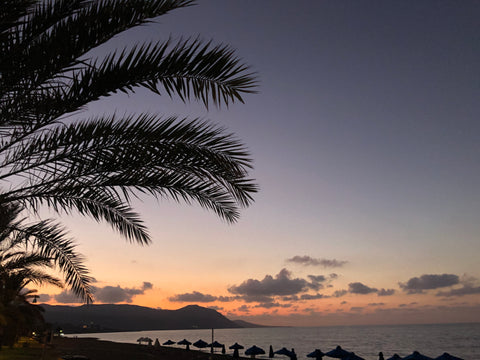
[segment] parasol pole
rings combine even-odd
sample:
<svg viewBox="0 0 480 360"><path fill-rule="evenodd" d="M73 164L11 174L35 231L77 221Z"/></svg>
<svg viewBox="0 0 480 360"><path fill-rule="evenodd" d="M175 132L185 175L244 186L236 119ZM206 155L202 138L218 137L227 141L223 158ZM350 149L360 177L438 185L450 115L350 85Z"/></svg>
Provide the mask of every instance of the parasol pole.
<svg viewBox="0 0 480 360"><path fill-rule="evenodd" d="M212 337L211 341L212 339L211 344L212 344L211 349L211 353L213 353L213 349L214 335L214 328L212 328Z"/></svg>

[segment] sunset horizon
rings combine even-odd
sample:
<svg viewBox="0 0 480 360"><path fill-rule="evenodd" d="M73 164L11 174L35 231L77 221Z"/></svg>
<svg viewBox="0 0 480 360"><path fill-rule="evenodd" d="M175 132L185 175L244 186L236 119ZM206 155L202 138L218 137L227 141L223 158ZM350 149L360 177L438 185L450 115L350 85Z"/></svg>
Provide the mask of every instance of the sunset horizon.
<svg viewBox="0 0 480 360"><path fill-rule="evenodd" d="M114 223L74 210L62 211L44 206L24 212L29 220L53 219L66 228L66 236L74 240L91 277L94 303L121 303L167 309L193 304L213 308L228 317L267 325L302 326L416 323L480 322L480 193L480 141L478 18L480 14L479 2L430 1L414 2L254 1L205 0L116 35L108 42L85 55L94 57L149 41L192 41L228 45L258 81L253 90L242 94L244 102L206 106L195 98L185 100L161 87L156 94L146 85L104 95L61 119L69 124L100 116L127 117L133 114L152 114L163 120L171 116L194 119L224 131L246 147L239 160L252 183L252 202L239 200L239 215L208 208L203 200L162 193L148 194L148 188L130 195L129 203L138 216L138 225L152 240L148 246ZM28 290L38 289L39 301L52 304L81 304L67 288L29 286ZM111 164L113 174L127 166Z"/></svg>

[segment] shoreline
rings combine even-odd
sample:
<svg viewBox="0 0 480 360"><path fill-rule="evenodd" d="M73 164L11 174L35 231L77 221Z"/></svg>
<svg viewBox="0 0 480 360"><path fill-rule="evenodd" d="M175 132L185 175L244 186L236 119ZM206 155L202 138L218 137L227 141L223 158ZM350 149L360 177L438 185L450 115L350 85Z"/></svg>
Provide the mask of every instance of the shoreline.
<svg viewBox="0 0 480 360"><path fill-rule="evenodd" d="M67 355L80 355L88 357L91 360L129 360L133 359L140 360L153 360L157 359L168 360L206 360L210 359L215 360L221 360L232 359L232 355L225 355L217 353L212 354L191 349L191 350L161 346L157 348L152 346L124 343L120 343L102 340L93 337L85 338L55 337L52 342L53 346L53 351L57 352L60 357ZM241 356L240 359L248 359Z"/></svg>

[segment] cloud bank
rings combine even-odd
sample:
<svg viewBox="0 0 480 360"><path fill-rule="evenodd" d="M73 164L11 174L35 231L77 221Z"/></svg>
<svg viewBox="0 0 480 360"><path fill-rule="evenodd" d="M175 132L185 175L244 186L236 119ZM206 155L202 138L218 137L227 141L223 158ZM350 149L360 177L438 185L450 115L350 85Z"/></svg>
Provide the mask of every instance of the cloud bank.
<svg viewBox="0 0 480 360"><path fill-rule="evenodd" d="M285 296L298 294L309 290L310 289L318 289L319 285L318 281L314 281L316 277L310 282L305 279L297 278L292 278L291 272L284 268L274 277L270 275L266 275L263 280L249 279L237 286L232 286L227 290L233 294L248 298L261 296L259 297Z"/></svg>
<svg viewBox="0 0 480 360"><path fill-rule="evenodd" d="M306 255L304 256L298 256L298 255L293 257L286 260L288 262L302 265L307 266L320 266L326 268L335 268L344 266L348 261L342 261L334 259L314 258Z"/></svg>
<svg viewBox="0 0 480 360"><path fill-rule="evenodd" d="M139 288L123 288L119 286L110 286L100 287L92 286L92 292L96 302L107 303L118 303L123 302L130 303L133 301L133 297L137 295L143 295L148 290L153 289L153 284L149 282L144 282ZM82 301L75 294L68 290L64 290L59 294L51 296L57 303L70 304L81 303Z"/></svg>
<svg viewBox="0 0 480 360"><path fill-rule="evenodd" d="M399 283L399 285L403 290L409 294L419 294L424 293L425 290L429 290L452 286L460 283L459 275L451 274L425 274L421 276L409 279L406 283Z"/></svg>

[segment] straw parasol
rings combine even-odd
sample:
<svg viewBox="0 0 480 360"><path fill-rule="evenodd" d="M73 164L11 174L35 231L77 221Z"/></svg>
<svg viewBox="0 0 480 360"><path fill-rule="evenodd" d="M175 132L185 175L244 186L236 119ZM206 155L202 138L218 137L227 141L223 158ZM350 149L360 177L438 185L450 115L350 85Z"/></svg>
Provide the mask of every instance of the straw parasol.
<svg viewBox="0 0 480 360"><path fill-rule="evenodd" d="M402 359L398 354L394 354L393 356L387 359L388 360L402 360Z"/></svg>
<svg viewBox="0 0 480 360"><path fill-rule="evenodd" d="M307 357L314 358L317 360L322 360L323 356L325 356L325 354L319 349L314 349L316 350L312 352L308 354L307 353Z"/></svg>
<svg viewBox="0 0 480 360"><path fill-rule="evenodd" d="M284 347L281 348L281 349L274 352L274 354L285 355L285 356L292 357L292 352Z"/></svg>
<svg viewBox="0 0 480 360"><path fill-rule="evenodd" d="M219 341L214 341L213 343L206 345L212 349L212 352L214 348L223 348L224 346L225 345L218 342Z"/></svg>
<svg viewBox="0 0 480 360"><path fill-rule="evenodd" d="M352 351L349 355L341 359L344 360L366 360L361 357L357 355L353 352Z"/></svg>
<svg viewBox="0 0 480 360"><path fill-rule="evenodd" d="M255 345L254 345L245 351L245 355L249 355L252 357L250 358L255 358L256 355L265 354L265 352L262 348L258 347Z"/></svg>
<svg viewBox="0 0 480 360"><path fill-rule="evenodd" d="M169 339L168 341L167 339L167 341L162 344L164 345L171 345L175 344L175 342Z"/></svg>
<svg viewBox="0 0 480 360"><path fill-rule="evenodd" d="M236 343L229 347L229 349L234 349L233 358L239 358L239 349L244 349L244 347L236 342Z"/></svg>
<svg viewBox="0 0 480 360"><path fill-rule="evenodd" d="M463 360L463 359L456 357L445 352L445 353L434 359L435 360Z"/></svg>
<svg viewBox="0 0 480 360"><path fill-rule="evenodd" d="M349 355L351 353L341 348L341 346L337 346L336 348L326 353L325 355L330 357L343 359Z"/></svg>
<svg viewBox="0 0 480 360"><path fill-rule="evenodd" d="M427 356L421 354L417 351L414 351L413 353L403 358L403 360L433 360L433 359Z"/></svg>
<svg viewBox="0 0 480 360"><path fill-rule="evenodd" d="M189 347L192 343L185 339L182 340L176 343L179 345L186 345L186 350L190 350L190 347Z"/></svg>
<svg viewBox="0 0 480 360"><path fill-rule="evenodd" d="M193 343L192 345L198 348L205 348L209 346L207 342L206 342L201 339L199 339L199 340Z"/></svg>

